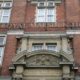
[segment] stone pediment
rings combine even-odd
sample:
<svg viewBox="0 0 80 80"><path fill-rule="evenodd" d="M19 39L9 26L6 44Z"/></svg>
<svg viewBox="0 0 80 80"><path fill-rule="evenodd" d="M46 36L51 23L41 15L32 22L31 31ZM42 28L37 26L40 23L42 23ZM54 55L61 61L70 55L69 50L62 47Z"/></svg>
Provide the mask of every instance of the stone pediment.
<svg viewBox="0 0 80 80"><path fill-rule="evenodd" d="M26 66L59 66L60 64L60 62L74 62L74 59L71 57L69 57L71 56L63 51L59 52L56 52L48 50L40 50L38 51L34 51L30 52L24 51L15 56L12 60L13 62L13 64L17 65L19 62L19 66L21 63L23 65L22 63L25 62L24 66L25 65Z"/></svg>

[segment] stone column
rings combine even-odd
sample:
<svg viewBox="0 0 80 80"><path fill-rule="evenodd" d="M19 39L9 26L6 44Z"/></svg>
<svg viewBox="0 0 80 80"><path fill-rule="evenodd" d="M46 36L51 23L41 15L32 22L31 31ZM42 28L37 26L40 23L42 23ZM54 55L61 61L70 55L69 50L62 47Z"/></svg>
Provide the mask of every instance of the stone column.
<svg viewBox="0 0 80 80"><path fill-rule="evenodd" d="M27 44L28 46L27 41L27 37L22 37L21 49L21 51L27 50Z"/></svg>
<svg viewBox="0 0 80 80"><path fill-rule="evenodd" d="M21 73L22 74L24 69L22 65L18 65L16 68L16 73L19 74Z"/></svg>
<svg viewBox="0 0 80 80"><path fill-rule="evenodd" d="M67 54L67 50L68 44L67 38L68 37L64 36L62 38L62 46L63 52L64 50Z"/></svg>
<svg viewBox="0 0 80 80"><path fill-rule="evenodd" d="M22 75L24 70L24 67L21 65L17 65L19 66L16 66L16 69L15 80L22 80L22 76L23 77Z"/></svg>
<svg viewBox="0 0 80 80"><path fill-rule="evenodd" d="M46 47L46 43L43 44L43 48L45 51Z"/></svg>
<svg viewBox="0 0 80 80"><path fill-rule="evenodd" d="M70 76L70 66L66 65L64 65L63 68L63 79L65 80L69 80Z"/></svg>

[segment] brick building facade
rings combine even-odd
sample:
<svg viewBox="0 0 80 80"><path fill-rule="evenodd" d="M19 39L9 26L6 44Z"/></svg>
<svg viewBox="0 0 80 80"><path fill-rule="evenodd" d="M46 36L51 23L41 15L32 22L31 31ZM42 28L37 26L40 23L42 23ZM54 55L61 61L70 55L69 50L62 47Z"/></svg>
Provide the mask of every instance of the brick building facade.
<svg viewBox="0 0 80 80"><path fill-rule="evenodd" d="M80 0L0 0L0 80L32 80L30 79L39 80L64 80L80 80L80 37L79 39L80 33Z"/></svg>

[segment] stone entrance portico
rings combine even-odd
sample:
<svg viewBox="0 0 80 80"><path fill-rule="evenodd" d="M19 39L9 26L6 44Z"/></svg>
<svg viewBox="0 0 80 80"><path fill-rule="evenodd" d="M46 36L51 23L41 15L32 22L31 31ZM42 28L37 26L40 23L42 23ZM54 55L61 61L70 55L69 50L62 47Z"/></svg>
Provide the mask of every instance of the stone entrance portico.
<svg viewBox="0 0 80 80"><path fill-rule="evenodd" d="M13 80L75 80L75 74L74 74L76 69L77 69L74 65L74 59L70 55L65 53L64 51L56 52L48 50L43 50L28 52L26 50L24 51L23 51L19 54L17 55L12 59L14 67L13 65L13 67L9 67L9 70L10 68L13 72Z"/></svg>

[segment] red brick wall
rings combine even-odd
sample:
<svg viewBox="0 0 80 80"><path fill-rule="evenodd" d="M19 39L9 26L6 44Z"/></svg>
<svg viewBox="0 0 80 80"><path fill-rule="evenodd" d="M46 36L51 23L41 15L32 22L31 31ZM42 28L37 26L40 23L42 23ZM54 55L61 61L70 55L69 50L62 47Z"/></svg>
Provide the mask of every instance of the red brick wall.
<svg viewBox="0 0 80 80"><path fill-rule="evenodd" d="M69 22L80 22L80 0L66 0L66 5L65 3L66 7L66 21Z"/></svg>
<svg viewBox="0 0 80 80"><path fill-rule="evenodd" d="M6 46L5 47L4 58L3 59L2 66L0 74L2 76L6 76L11 75L11 71L9 70L9 66L13 65L12 64L12 59L15 55L16 51L16 45L17 47L16 43L17 44L16 36L14 35L8 35L7 38Z"/></svg>
<svg viewBox="0 0 80 80"><path fill-rule="evenodd" d="M73 48L74 50L73 54L76 66L78 66L79 68L79 69L76 73L76 75L79 75L80 77L80 35L72 35L74 36L73 43Z"/></svg>
<svg viewBox="0 0 80 80"><path fill-rule="evenodd" d="M25 12L27 3L26 0L13 0L12 12L11 13L10 23L24 23L25 21L25 17L26 13Z"/></svg>
<svg viewBox="0 0 80 80"><path fill-rule="evenodd" d="M10 23L33 23L35 18L35 14L36 6L32 6L30 1L26 2L26 0L13 0L13 5L11 14ZM62 2L60 6L59 4L56 8L56 14L57 22L80 22L80 1L78 0L62 0ZM4 75L3 76L7 75L11 75L11 71L8 69L11 64L12 66L12 58L15 56L16 52L17 41L15 37L17 36L13 35L8 35L7 40L5 51L4 56L2 68L0 70L0 75ZM80 66L80 52L79 54L80 50L80 44L79 46L80 42L80 38L79 37L80 35L73 35L74 37L73 41L74 45L73 43L74 48L74 52L73 55L74 53L74 58L77 66ZM48 29L44 28L30 28L26 29L23 30L27 31L65 31L67 29L72 29L70 28L46 28ZM10 29L8 29L0 29L0 31L6 31ZM76 74L79 75L80 75L80 68ZM80 29L80 28L72 28L75 29Z"/></svg>
<svg viewBox="0 0 80 80"><path fill-rule="evenodd" d="M65 0L62 0L62 1L61 5L56 6L56 16L57 22L65 22L66 20L66 14L65 13L66 11L65 6L66 8L65 4Z"/></svg>

